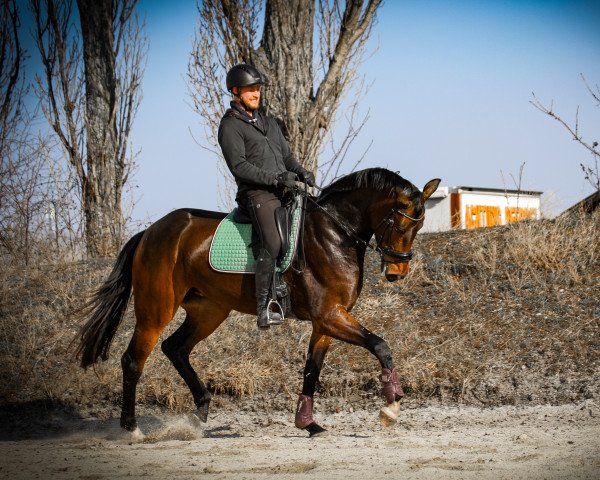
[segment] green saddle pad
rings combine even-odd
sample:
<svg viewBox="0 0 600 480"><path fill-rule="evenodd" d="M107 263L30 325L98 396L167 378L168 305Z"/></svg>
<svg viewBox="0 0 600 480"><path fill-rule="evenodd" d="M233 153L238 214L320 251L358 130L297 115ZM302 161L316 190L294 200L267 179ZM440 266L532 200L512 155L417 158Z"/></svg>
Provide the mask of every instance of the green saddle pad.
<svg viewBox="0 0 600 480"><path fill-rule="evenodd" d="M231 273L254 273L256 262L250 245L252 240L252 224L237 223L233 220L233 216L230 212L220 223L217 228L211 243L209 258L210 265L215 271ZM295 203L291 220L290 247L276 269L280 272L285 271L290 265L294 256L297 243L299 228L301 221L301 197L297 197Z"/></svg>

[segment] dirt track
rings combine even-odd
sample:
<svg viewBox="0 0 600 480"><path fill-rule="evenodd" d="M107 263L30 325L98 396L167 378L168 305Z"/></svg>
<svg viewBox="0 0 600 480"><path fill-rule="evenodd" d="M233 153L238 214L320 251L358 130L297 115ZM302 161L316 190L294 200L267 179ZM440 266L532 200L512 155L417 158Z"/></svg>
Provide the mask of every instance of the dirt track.
<svg viewBox="0 0 600 480"><path fill-rule="evenodd" d="M44 428L4 431L0 444L0 478L13 479L28 478L95 479L131 477L154 479L215 478L253 479L258 478L297 479L316 478L335 479L416 478L507 478L547 479L562 478L600 478L600 405L589 401L578 405L524 407L503 407L491 409L463 408L428 408L403 411L400 422L386 429L381 426L374 411L343 412L316 416L329 431L324 437L310 438L294 427L292 412L277 412L269 414L225 411L215 411L207 424L197 430L185 415L140 417L140 425L147 437L137 442L120 432L116 419L103 420L92 419L67 422L62 419L48 419Z"/></svg>

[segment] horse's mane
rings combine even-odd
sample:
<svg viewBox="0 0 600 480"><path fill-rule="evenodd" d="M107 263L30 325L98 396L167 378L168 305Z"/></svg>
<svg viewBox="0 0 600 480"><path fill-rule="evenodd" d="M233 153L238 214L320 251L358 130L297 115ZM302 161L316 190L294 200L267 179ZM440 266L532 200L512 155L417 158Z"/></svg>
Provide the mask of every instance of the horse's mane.
<svg viewBox="0 0 600 480"><path fill-rule="evenodd" d="M396 173L383 168L371 168L351 173L344 176L335 181L323 189L316 200L319 203L334 193L350 191L360 189L370 189L380 191L388 191L390 196L399 190L406 195L409 196L418 191L414 185Z"/></svg>

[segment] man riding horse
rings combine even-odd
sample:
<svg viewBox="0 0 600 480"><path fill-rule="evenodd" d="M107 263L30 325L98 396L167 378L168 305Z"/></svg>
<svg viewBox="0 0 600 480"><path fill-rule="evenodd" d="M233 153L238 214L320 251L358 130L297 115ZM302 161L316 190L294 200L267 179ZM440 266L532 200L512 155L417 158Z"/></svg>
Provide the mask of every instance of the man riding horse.
<svg viewBox="0 0 600 480"><path fill-rule="evenodd" d="M232 107L222 120L219 137L223 152L239 186L237 201L249 213L260 241L255 293L249 276L216 271L210 264L210 245L220 224L227 214L192 208L174 210L131 238L122 249L109 276L80 311L87 320L80 333L77 354L84 369L108 358L111 344L133 293L136 323L130 342L122 356L123 388L121 426L128 431L138 432L135 412L136 390L146 362L162 333L181 306L186 312L185 320L162 343L161 348L189 388L194 400L198 421L207 422L212 395L189 361L195 346L214 332L228 317L231 311L251 313L258 300L258 327L270 327L267 300L280 243L275 227L274 212L281 202L282 190L293 186L297 175L308 184L314 183L314 176L302 168L294 158L275 120L258 112L262 78L255 68L239 64L228 73L227 86L234 96ZM385 339L366 328L351 312L363 287L366 251L370 248L379 254L385 279L393 281L408 275L413 243L425 217L425 203L438 187L440 179L431 179L421 190L395 172L380 168L370 168L344 176L321 190L318 198L307 197L302 246L305 256L301 269L288 269L285 273L286 281L294 286L290 296L290 308L295 317L313 323L294 425L316 436L325 430L313 419L313 399L326 354L334 339L365 348L377 359L381 367L380 381L386 405L379 411L386 423L397 418L403 392L391 349Z"/></svg>
<svg viewBox="0 0 600 480"><path fill-rule="evenodd" d="M268 312L271 286L282 244L276 222L276 209L281 206L281 200L286 190L294 187L298 179L314 187L315 179L313 173L303 168L295 158L276 120L262 113L259 109L263 77L257 69L248 64L238 64L231 68L226 77L227 90L232 94L231 108L226 111L220 123L218 138L225 160L238 186L236 198L240 210L251 218L258 251L255 273L255 289L257 304L257 327L264 330L282 322L282 317L276 312Z"/></svg>

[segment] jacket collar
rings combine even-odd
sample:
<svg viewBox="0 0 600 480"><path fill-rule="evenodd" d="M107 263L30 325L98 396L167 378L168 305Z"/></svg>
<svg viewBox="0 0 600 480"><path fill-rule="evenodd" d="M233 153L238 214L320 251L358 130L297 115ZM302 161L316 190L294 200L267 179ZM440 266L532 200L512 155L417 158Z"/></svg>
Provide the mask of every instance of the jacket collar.
<svg viewBox="0 0 600 480"><path fill-rule="evenodd" d="M230 108L226 111L225 116L233 116L247 123L252 125L258 129L263 131L265 127L265 123L264 118L258 109L253 112L253 117L249 117L247 113L244 111L242 106L238 102L232 101L230 103Z"/></svg>

